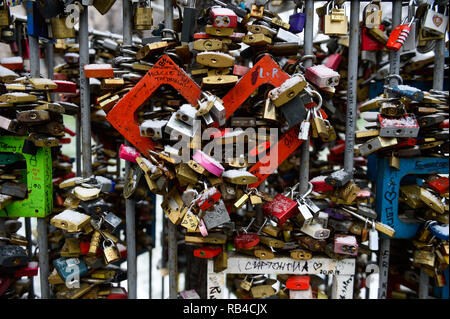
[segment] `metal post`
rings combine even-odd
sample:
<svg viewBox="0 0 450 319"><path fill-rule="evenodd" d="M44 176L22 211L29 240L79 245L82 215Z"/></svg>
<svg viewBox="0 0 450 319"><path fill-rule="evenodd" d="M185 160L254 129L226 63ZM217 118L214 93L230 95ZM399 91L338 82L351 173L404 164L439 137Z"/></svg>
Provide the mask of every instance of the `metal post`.
<svg viewBox="0 0 450 319"><path fill-rule="evenodd" d="M128 295L128 299L137 299L137 268L136 245L136 236L135 213L135 201L131 199L126 199L125 203L126 213L126 229L127 251ZM125 46L132 45L132 27L131 23L132 11L132 6L130 0L123 0L123 37ZM125 177L128 178L131 168L131 163L127 160L125 163ZM126 142L125 144L130 144Z"/></svg>
<svg viewBox="0 0 450 319"><path fill-rule="evenodd" d="M176 225L169 221L168 224L168 257L169 279L169 299L177 299L177 252ZM174 27L173 22L173 6L171 0L164 0L164 22L165 28L173 30Z"/></svg>
<svg viewBox="0 0 450 319"><path fill-rule="evenodd" d="M50 296L49 284L48 283L49 268L47 228L47 222L45 218L37 218L38 243L39 249L39 264L40 274L41 296L42 299L48 299ZM28 36L30 56L30 76L38 78L40 77L40 66L39 43L39 39L33 36L29 35ZM27 9L29 8L27 5Z"/></svg>
<svg viewBox="0 0 450 319"><path fill-rule="evenodd" d="M37 218L38 243L39 249L39 261L40 277L41 295L41 299L50 299L50 289L48 281L49 271L48 241L47 234L47 222L46 218Z"/></svg>
<svg viewBox="0 0 450 319"><path fill-rule="evenodd" d="M379 278L380 282L379 289L379 299L386 299L387 289L387 284L389 268L390 240L389 238L382 238L380 241L380 258L379 262L380 274ZM393 0L392 17L392 24L393 28L394 28L401 23L402 13L402 0ZM396 51L394 52L390 52L389 58L390 64L390 75L399 75L400 67L400 52ZM395 77L391 77L389 81L389 86L392 87L399 84L399 80Z"/></svg>
<svg viewBox="0 0 450 319"><path fill-rule="evenodd" d="M394 28L401 24L402 14L402 0L393 0L392 17L392 27ZM389 55L390 67L390 75L399 75L400 67L400 51L391 51ZM393 76L389 81L389 86L392 87L399 84L399 80Z"/></svg>
<svg viewBox="0 0 450 319"><path fill-rule="evenodd" d="M47 74L48 78L53 80L54 78L54 71L53 73L54 65L54 46L51 40L46 43L46 58Z"/></svg>
<svg viewBox="0 0 450 319"><path fill-rule="evenodd" d="M387 293L387 284L389 268L390 246L390 239L386 238L382 238L380 241L380 248L379 271L379 292L378 299L386 299Z"/></svg>
<svg viewBox="0 0 450 319"><path fill-rule="evenodd" d="M89 63L89 30L88 11L89 6L83 6L83 12L80 13L79 32L79 44L80 66L80 87L81 117L82 139L83 176L84 177L92 176L92 171L91 128L91 117L90 94L89 79L85 78L84 66Z"/></svg>
<svg viewBox="0 0 450 319"><path fill-rule="evenodd" d="M25 222L25 233L27 242L27 246L28 256L31 261L33 257L33 248L32 237L31 222L31 218L27 217L24 218ZM33 299L35 298L34 289L34 277L32 276L27 278L30 280L29 287L28 299Z"/></svg>
<svg viewBox="0 0 450 319"><path fill-rule="evenodd" d="M306 18L304 32L304 55L313 55L313 37L314 9L314 0L306 0L305 7ZM310 137L301 145L301 157L299 177L299 193L306 193L308 187L309 177L309 164L310 156L309 152L310 142ZM304 63L305 68L312 66L312 59L307 59Z"/></svg>
<svg viewBox="0 0 450 319"><path fill-rule="evenodd" d="M150 247L148 251L149 253L149 299L152 299L152 247Z"/></svg>
<svg viewBox="0 0 450 319"><path fill-rule="evenodd" d="M344 170L348 173L352 174L354 165L354 150L356 125L357 107L357 90L358 68L359 33L359 19L360 5L359 1L351 1L351 7L349 45L348 68L347 106L346 128L345 141Z"/></svg>
<svg viewBox="0 0 450 319"><path fill-rule="evenodd" d="M434 64L433 85L433 89L442 91L444 87L444 73L445 51L445 36L441 39L435 40L435 50L434 48L435 53Z"/></svg>
<svg viewBox="0 0 450 319"><path fill-rule="evenodd" d="M427 273L425 272L423 268L420 269L419 284L419 289L418 293L419 299L426 299L428 298L429 284L429 277Z"/></svg>

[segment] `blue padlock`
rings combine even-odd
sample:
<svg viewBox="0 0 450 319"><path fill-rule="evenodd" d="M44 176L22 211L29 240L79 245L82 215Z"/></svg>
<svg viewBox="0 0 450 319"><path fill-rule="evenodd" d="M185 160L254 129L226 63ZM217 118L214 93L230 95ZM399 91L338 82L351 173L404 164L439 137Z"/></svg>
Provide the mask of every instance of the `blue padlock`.
<svg viewBox="0 0 450 319"><path fill-rule="evenodd" d="M39 10L37 2L27 1L27 34L37 38L41 37L49 39L48 30L48 26L41 14Z"/></svg>
<svg viewBox="0 0 450 319"><path fill-rule="evenodd" d="M436 238L446 241L450 240L449 239L449 226L448 224L444 225L440 225L436 222L433 222L433 223L429 225L430 232L431 232L433 236L438 237Z"/></svg>
<svg viewBox="0 0 450 319"><path fill-rule="evenodd" d="M409 86L410 85L397 85L391 88L386 86L385 88L390 92L391 92L399 96L407 97L408 98L412 100L417 102L421 102L424 98L424 92L417 88Z"/></svg>
<svg viewBox="0 0 450 319"><path fill-rule="evenodd" d="M294 10L295 10L294 14L289 17L289 22L290 26L289 31L295 34L302 32L304 27L305 23L306 14L303 12L297 12L298 8L298 6L296 6Z"/></svg>

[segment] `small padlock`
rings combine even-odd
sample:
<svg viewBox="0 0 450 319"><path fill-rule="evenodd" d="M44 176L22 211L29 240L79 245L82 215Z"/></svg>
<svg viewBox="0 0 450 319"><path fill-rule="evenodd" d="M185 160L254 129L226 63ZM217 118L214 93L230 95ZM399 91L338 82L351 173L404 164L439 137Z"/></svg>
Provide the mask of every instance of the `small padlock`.
<svg viewBox="0 0 450 319"><path fill-rule="evenodd" d="M294 10L294 14L290 15L289 18L289 24L290 26L289 31L295 34L297 34L303 31L304 25L305 25L306 15L303 11L303 7L299 8L297 5ZM300 9L300 13L297 11Z"/></svg>
<svg viewBox="0 0 450 319"><path fill-rule="evenodd" d="M445 34L447 27L449 17L445 14L447 13L448 5L443 5L445 6L445 10L443 14L438 12L435 8L436 8L436 0L432 7L426 11L423 21L422 28L428 31L441 35Z"/></svg>
<svg viewBox="0 0 450 319"><path fill-rule="evenodd" d="M113 241L113 240L109 239L104 240L103 243L103 251L106 265L117 261L120 260L120 254L117 247Z"/></svg>

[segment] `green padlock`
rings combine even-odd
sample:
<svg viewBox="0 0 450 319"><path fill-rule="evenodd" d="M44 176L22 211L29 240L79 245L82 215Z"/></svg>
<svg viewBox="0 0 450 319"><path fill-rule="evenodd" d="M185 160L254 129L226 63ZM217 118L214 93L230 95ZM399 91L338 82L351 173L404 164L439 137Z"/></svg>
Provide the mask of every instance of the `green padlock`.
<svg viewBox="0 0 450 319"><path fill-rule="evenodd" d="M51 151L49 147L40 147L35 155L31 155L22 153L22 148L26 137L10 136L0 136L0 152L4 153L0 157L0 164L11 164L11 161L15 161L23 157L25 159L27 167L27 174L26 179L28 190L28 196L26 199L14 201L4 209L0 211L0 217L45 217L51 213L53 201L52 166L51 155Z"/></svg>

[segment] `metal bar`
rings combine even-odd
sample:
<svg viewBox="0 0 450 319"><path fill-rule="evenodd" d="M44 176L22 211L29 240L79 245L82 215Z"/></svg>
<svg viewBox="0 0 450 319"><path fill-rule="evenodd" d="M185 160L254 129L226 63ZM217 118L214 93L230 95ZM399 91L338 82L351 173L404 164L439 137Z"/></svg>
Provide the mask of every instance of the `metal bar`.
<svg viewBox="0 0 450 319"><path fill-rule="evenodd" d="M176 231L177 233L176 225L169 221L168 224L168 257L169 279L169 299L177 299L177 246ZM173 6L171 0L164 0L164 22L165 28L173 30L174 26L173 19Z"/></svg>
<svg viewBox="0 0 450 319"><path fill-rule="evenodd" d="M434 64L433 85L433 89L438 90L443 90L444 86L444 73L445 53L445 36L441 39L436 40L434 52L435 52Z"/></svg>
<svg viewBox="0 0 450 319"><path fill-rule="evenodd" d="M75 127L76 136L75 140L76 146L76 174L78 177L82 176L82 171L81 166L82 168L81 161L82 163L81 154L81 128L80 109L78 109L77 113L75 116L75 121L76 129Z"/></svg>
<svg viewBox="0 0 450 319"><path fill-rule="evenodd" d="M81 117L82 139L82 145L83 173L83 177L87 177L92 175L92 168L91 129L91 117L90 94L89 79L86 78L84 72L84 66L89 63L89 35L88 30L89 18L88 14L89 6L83 6L84 10L80 13L79 44L80 66L80 87Z"/></svg>
<svg viewBox="0 0 450 319"><path fill-rule="evenodd" d="M305 4L305 10L306 16L304 32L304 55L313 55L313 34L314 26L313 28L314 18L314 0L307 0ZM310 142L310 137L301 145L301 158L299 174L299 193L306 193L308 187L309 177L309 164L310 156L309 152ZM312 66L313 62L312 59L307 59L304 63L305 68Z"/></svg>
<svg viewBox="0 0 450 319"><path fill-rule="evenodd" d="M149 299L152 299L152 247L150 247L148 251L149 253L149 291Z"/></svg>
<svg viewBox="0 0 450 319"><path fill-rule="evenodd" d="M137 299L137 267L136 244L135 209L135 201L132 199L126 199L125 203L126 215L126 231L127 251L128 295L128 299ZM123 45L127 46L132 45L132 26L131 22L132 12L132 6L130 0L123 0L123 38L124 40ZM131 164L129 161L125 161L125 177L128 177L131 169ZM124 143L130 145L128 142Z"/></svg>
<svg viewBox="0 0 450 319"><path fill-rule="evenodd" d="M379 287L379 292L378 299L386 299L387 293L387 285L389 269L390 246L390 238L381 238L380 243L380 248L379 271L379 278L380 282Z"/></svg>
<svg viewBox="0 0 450 319"><path fill-rule="evenodd" d="M429 282L429 277L427 273L425 272L423 268L420 269L419 285L419 289L418 293L419 299L426 299L428 298Z"/></svg>
<svg viewBox="0 0 450 319"><path fill-rule="evenodd" d="M47 222L46 218L37 218L38 243L39 249L39 261L40 277L41 295L41 299L50 299L50 289L48 281L49 271L49 265L47 229Z"/></svg>
<svg viewBox="0 0 450 319"><path fill-rule="evenodd" d="M54 65L54 46L52 42L50 41L49 40L46 44L46 58L47 76L48 78L53 80L54 78L54 71L53 73Z"/></svg>
<svg viewBox="0 0 450 319"><path fill-rule="evenodd" d="M357 116L357 91L358 69L359 32L359 19L360 5L359 1L352 1L351 6L349 43L348 70L347 105L346 127L345 140L344 169L346 172L352 174L354 165L354 153L355 135Z"/></svg>
<svg viewBox="0 0 450 319"><path fill-rule="evenodd" d="M25 222L25 234L27 242L27 246L28 256L31 261L33 257L33 248L32 235L31 222L31 218L27 217L24 218ZM28 299L33 299L35 298L34 287L34 277L32 276L27 278L30 280L29 287Z"/></svg>
<svg viewBox="0 0 450 319"><path fill-rule="evenodd" d="M402 14L402 0L393 0L392 17L392 27L394 28L401 24ZM400 51L391 51L389 55L390 67L390 75L399 75L400 67ZM399 84L399 80L393 76L389 81L389 86L392 87Z"/></svg>

